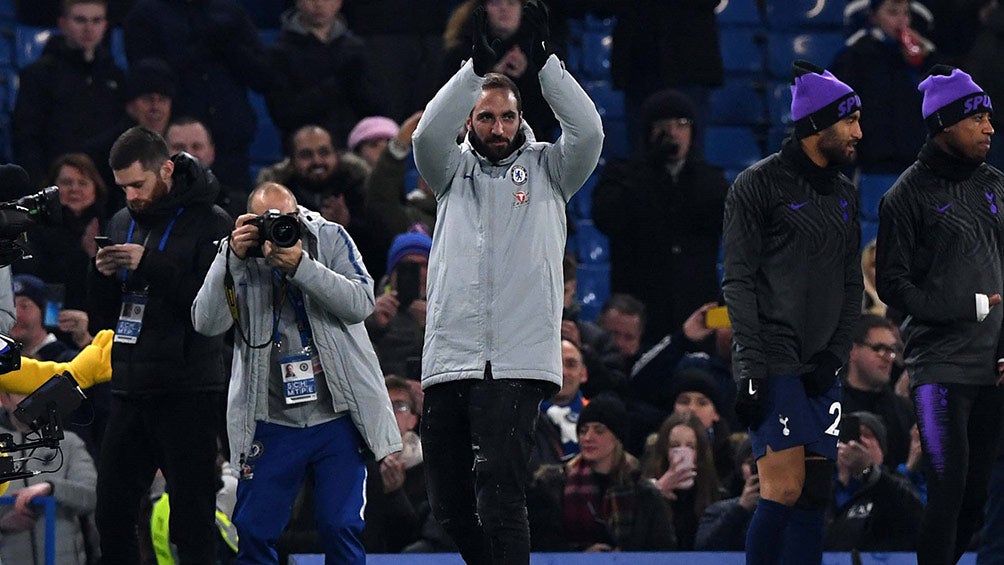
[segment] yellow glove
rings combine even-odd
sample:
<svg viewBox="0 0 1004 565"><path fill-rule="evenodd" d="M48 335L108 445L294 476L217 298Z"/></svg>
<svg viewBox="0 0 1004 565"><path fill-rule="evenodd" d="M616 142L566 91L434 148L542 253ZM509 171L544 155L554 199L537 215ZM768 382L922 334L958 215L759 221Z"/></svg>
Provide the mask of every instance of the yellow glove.
<svg viewBox="0 0 1004 565"><path fill-rule="evenodd" d="M25 357L21 357L21 369L0 376L0 391L15 394L29 394L35 390L53 376L68 370L82 389L111 380L111 352L114 335L113 330L101 330L94 338L91 344L87 346L71 361L64 363L41 361Z"/></svg>

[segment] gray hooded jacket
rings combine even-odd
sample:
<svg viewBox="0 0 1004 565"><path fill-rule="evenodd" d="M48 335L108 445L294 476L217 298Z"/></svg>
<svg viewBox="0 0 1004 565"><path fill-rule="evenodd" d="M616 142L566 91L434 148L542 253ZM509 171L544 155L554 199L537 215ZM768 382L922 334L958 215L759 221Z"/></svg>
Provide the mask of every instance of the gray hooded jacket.
<svg viewBox="0 0 1004 565"><path fill-rule="evenodd" d="M318 213L299 207L304 249L301 261L290 282L302 290L314 340L336 412L348 412L366 445L378 460L402 448L400 435L376 356L363 323L374 307L373 281L364 267L357 248L343 227L323 219ZM235 288L241 326L255 345L270 340L272 328L272 269L261 259L239 259L230 253L227 241L223 241L191 309L194 328L205 335L220 335L234 323L226 302L224 280L228 255ZM234 350L233 367L229 388L227 420L232 460L237 466L243 462L254 437L256 421L267 417L267 393L270 357L268 348L252 349L243 339L237 338Z"/></svg>
<svg viewBox="0 0 1004 565"><path fill-rule="evenodd" d="M495 164L473 151L469 138L458 146L456 136L480 96L484 79L475 74L470 60L440 90L426 108L412 139L416 164L438 200L437 219L429 265L427 327L423 356L422 384L425 388L442 382L483 378L487 361L491 363L493 377L543 380L561 386L560 328L563 299L562 261L566 236L565 205L594 170L603 146L602 122L593 102L553 54L539 74L543 94L561 124L562 134L555 143L537 142L524 122L525 144L508 157Z"/></svg>

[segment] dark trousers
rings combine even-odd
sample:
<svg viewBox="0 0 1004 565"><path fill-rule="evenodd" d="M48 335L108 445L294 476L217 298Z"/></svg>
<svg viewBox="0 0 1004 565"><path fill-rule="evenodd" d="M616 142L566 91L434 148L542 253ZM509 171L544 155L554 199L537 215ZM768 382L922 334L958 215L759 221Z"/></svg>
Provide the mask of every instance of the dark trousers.
<svg viewBox="0 0 1004 565"><path fill-rule="evenodd" d="M213 563L217 534L215 523L215 500L219 482L216 466L218 436L221 429L220 409L223 395L217 393L192 393L139 398L112 397L108 425L104 435L98 471L96 521L101 541L102 563L106 565L130 565L139 563L137 527L149 528L150 524L138 524L140 500L147 496L157 469L162 469L171 501L171 510L169 527L171 540L178 547L179 565Z"/></svg>
<svg viewBox="0 0 1004 565"><path fill-rule="evenodd" d="M985 507L984 527L981 533L981 544L977 558L977 565L1004 565L1004 450L999 446L996 460L993 465L987 500Z"/></svg>
<svg viewBox="0 0 1004 565"><path fill-rule="evenodd" d="M981 526L988 485L1001 431L1003 390L995 386L932 383L917 386L912 393L925 460L925 475L928 486L928 501L925 509L917 552L919 565L938 565L956 563L967 548L973 535Z"/></svg>
<svg viewBox="0 0 1004 565"><path fill-rule="evenodd" d="M489 369L484 380L463 380L434 385L425 390L421 433L430 503L435 517L457 545L467 564L512 564L529 563L529 535L525 491L530 479L530 458L539 406L550 384L540 381L505 379L492 380Z"/></svg>

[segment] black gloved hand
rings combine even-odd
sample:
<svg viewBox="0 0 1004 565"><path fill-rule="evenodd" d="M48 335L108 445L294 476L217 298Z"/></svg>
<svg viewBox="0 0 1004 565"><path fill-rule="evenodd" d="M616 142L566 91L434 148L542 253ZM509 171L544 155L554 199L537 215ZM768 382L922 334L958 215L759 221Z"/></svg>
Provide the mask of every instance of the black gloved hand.
<svg viewBox="0 0 1004 565"><path fill-rule="evenodd" d="M814 365L814 369L800 376L807 395L810 397L817 397L828 391L832 386L836 378L837 373L842 365L840 359L835 355L829 351L823 350L812 357L809 362Z"/></svg>
<svg viewBox="0 0 1004 565"><path fill-rule="evenodd" d="M538 70L542 69L552 51L549 41L550 34L549 25L549 10L543 0L528 0L524 4L522 10L519 44L521 49Z"/></svg>
<svg viewBox="0 0 1004 565"><path fill-rule="evenodd" d="M479 76L483 77L491 71L501 57L501 40L497 38L489 38L487 15L483 5L478 5L473 14L474 31L472 50L473 71Z"/></svg>
<svg viewBox="0 0 1004 565"><path fill-rule="evenodd" d="M767 379L761 378L741 377L737 385L737 396L735 409L738 422L743 426L750 429L757 429L766 417L767 401Z"/></svg>

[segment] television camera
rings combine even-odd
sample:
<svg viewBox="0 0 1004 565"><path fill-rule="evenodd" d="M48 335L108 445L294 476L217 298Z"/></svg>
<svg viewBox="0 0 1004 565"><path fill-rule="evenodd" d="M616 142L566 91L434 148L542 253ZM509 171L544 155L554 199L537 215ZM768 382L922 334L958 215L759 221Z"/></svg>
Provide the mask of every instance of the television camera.
<svg viewBox="0 0 1004 565"><path fill-rule="evenodd" d="M59 222L61 218L61 205L59 199L59 189L55 185L43 189L34 194L21 197L15 200L0 203L0 267L7 266L20 259L30 256L30 250L23 235L32 226L43 221Z"/></svg>

